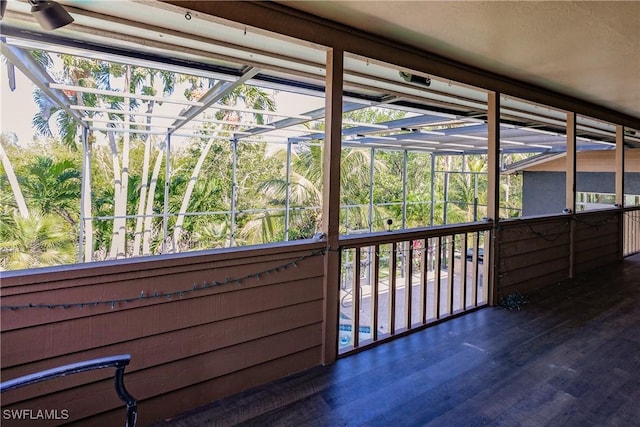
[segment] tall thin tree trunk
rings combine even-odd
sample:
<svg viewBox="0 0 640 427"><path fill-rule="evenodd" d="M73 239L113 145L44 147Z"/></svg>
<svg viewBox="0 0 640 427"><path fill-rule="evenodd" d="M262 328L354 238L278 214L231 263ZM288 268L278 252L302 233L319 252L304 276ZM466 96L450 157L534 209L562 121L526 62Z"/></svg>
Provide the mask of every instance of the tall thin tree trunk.
<svg viewBox="0 0 640 427"><path fill-rule="evenodd" d="M156 159L152 173L146 205L144 221L142 255L150 255L151 251L150 246L152 236L151 231L153 216L152 218L155 195L155 192L160 171L165 151L162 145L156 158Z"/></svg>
<svg viewBox="0 0 640 427"><path fill-rule="evenodd" d="M108 132L108 139L111 151L111 155L114 181L114 213L113 211L114 218L117 214L116 204L121 190L121 173L120 164L118 156L118 151L117 142L115 138L114 132ZM110 258L116 258L117 254L117 245L116 241L118 237L118 231L115 217L114 219L112 233L112 237L110 253Z"/></svg>
<svg viewBox="0 0 640 427"><path fill-rule="evenodd" d="M122 152L123 156L122 163L122 180L121 191L118 204L116 205L118 208L117 219L119 226L118 257L126 257L127 221L126 217L127 213L128 192L129 170L129 166L130 160L129 156L130 152L130 134L128 132L124 134L123 148Z"/></svg>
<svg viewBox="0 0 640 427"><path fill-rule="evenodd" d="M185 216L195 184L198 178L204 162L219 130L221 129L222 125L217 125L215 130L211 136L201 153L192 173L188 183L187 188L184 194L179 213L174 228L173 243L172 247L178 247L183 227Z"/></svg>
<svg viewBox="0 0 640 427"><path fill-rule="evenodd" d="M91 167L92 155L92 131L86 130L86 140L84 131L82 129L82 145L83 154L81 190L81 201L85 218L87 217L92 218L92 171ZM84 262L90 262L94 260L94 250L93 219L88 220L84 219L83 223L79 225L84 228ZM77 94L77 103L80 107L85 105L84 99L81 94ZM79 86L79 78L73 77L73 86Z"/></svg>
<svg viewBox="0 0 640 427"><path fill-rule="evenodd" d="M132 256L138 256L140 252L142 240L142 232L144 220L145 207L148 187L151 145L151 135L148 135L145 141L145 147L143 159L143 166L140 190L139 202L138 204L133 248L132 252ZM153 112L154 106L154 102L150 101L147 109L147 113ZM147 118L147 129L150 129L151 116L147 117Z"/></svg>
<svg viewBox="0 0 640 427"><path fill-rule="evenodd" d="M128 190L129 166L130 138L130 133L126 131L123 135L122 160L122 169L118 175L113 174L119 178L119 184L114 185L114 219L110 258L121 258L125 256L127 200ZM125 74L124 90L125 94L130 92L130 66L127 66ZM127 113L130 109L130 98L125 98L125 110ZM129 117L125 114L125 120L129 121ZM125 128L130 127L127 124ZM117 148L115 156L117 157Z"/></svg>
<svg viewBox="0 0 640 427"><path fill-rule="evenodd" d="M2 146L0 143L0 158L9 182L11 188L15 198L19 213L22 218L29 218L29 214L26 203L13 168L11 163Z"/></svg>

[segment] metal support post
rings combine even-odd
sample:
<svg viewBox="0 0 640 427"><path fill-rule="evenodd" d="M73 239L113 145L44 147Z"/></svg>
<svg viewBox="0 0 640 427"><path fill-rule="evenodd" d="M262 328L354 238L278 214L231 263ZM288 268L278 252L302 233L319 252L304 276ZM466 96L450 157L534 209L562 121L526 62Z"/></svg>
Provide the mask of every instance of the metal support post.
<svg viewBox="0 0 640 427"><path fill-rule="evenodd" d="M237 146L238 142L235 138L232 142L232 181L231 208L230 231L230 246L233 246L235 242L236 202L237 196Z"/></svg>
<svg viewBox="0 0 640 427"><path fill-rule="evenodd" d="M405 149L403 153L403 159L402 192L403 196L402 207L402 229L407 229L407 186L408 164L408 150Z"/></svg>
<svg viewBox="0 0 640 427"><path fill-rule="evenodd" d="M474 171L473 175L474 179L474 195L473 218L474 222L479 220L478 219L478 200L479 202L478 195L478 173Z"/></svg>
<svg viewBox="0 0 640 427"><path fill-rule="evenodd" d="M169 132L167 135L165 148L166 152L165 157L166 158L165 169L164 201L163 212L163 237L162 252L167 253L168 225L169 196L171 170L170 165L170 159L171 135ZM176 252L176 248L177 242L174 241L172 236L172 243L171 252Z"/></svg>
<svg viewBox="0 0 640 427"><path fill-rule="evenodd" d="M431 188L431 192L430 221L430 225L433 226L434 224L434 216L435 202L434 198L435 194L435 180L434 182L436 161L435 154L431 152L431 180L430 184Z"/></svg>
<svg viewBox="0 0 640 427"><path fill-rule="evenodd" d="M88 135L87 128L83 127L81 136L82 140L83 153L82 164L81 191L80 211L79 236L79 263L86 261L91 261L92 247L92 238L86 239L85 233L92 232L91 227L87 227L87 206L90 210L91 203L87 204L87 197L90 197L91 159L90 148L88 142ZM91 216L90 211L88 216Z"/></svg>
<svg viewBox="0 0 640 427"><path fill-rule="evenodd" d="M371 147L370 152L370 171L369 194L369 209L368 213L369 217L369 231L372 232L374 227L373 228L374 222L373 202L374 194L374 176L375 154L375 149Z"/></svg>
<svg viewBox="0 0 640 427"><path fill-rule="evenodd" d="M444 189L443 191L444 195L443 216L443 224L447 224L448 208L449 194L448 196L449 188L449 172L445 170L444 177Z"/></svg>
<svg viewBox="0 0 640 427"><path fill-rule="evenodd" d="M290 204L291 182L291 158L292 142L288 140L287 144L286 165L286 188L285 211L285 223L284 240L289 241L290 212Z"/></svg>

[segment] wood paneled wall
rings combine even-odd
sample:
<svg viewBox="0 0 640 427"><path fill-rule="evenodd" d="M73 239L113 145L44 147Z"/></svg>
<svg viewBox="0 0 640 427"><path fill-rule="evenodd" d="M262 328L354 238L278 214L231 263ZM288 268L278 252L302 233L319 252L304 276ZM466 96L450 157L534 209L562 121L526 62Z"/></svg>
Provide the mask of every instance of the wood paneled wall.
<svg viewBox="0 0 640 427"><path fill-rule="evenodd" d="M37 371L92 358L128 353L133 357L124 377L127 388L139 401L139 425L175 415L227 395L318 365L321 360L323 305L322 283L324 243L299 242L254 249L236 248L207 253L191 253L100 264L75 266L3 275L0 289L3 307L33 304L66 304L134 298L142 295L161 295L217 282L230 282L196 291L114 304L42 308L3 309L1 338L2 378L9 379ZM125 412L124 405L115 394L112 368L68 376L2 393L2 409L67 409L72 421L85 425L123 425ZM236 283L235 278L251 276ZM4 419L3 426L14 424Z"/></svg>
<svg viewBox="0 0 640 427"><path fill-rule="evenodd" d="M620 240L621 236L620 229L621 225L620 220L621 218L620 211L614 210L595 213L580 213L575 216L574 257L574 270L576 274L580 274L614 262L621 258L621 251L622 245Z"/></svg>
<svg viewBox="0 0 640 427"><path fill-rule="evenodd" d="M498 252L497 257L497 272L498 296L505 296L516 292L524 293L567 278L570 273L570 246L571 216L557 216L541 219L527 219L508 221L501 223L496 234Z"/></svg>
<svg viewBox="0 0 640 427"><path fill-rule="evenodd" d="M498 246L497 275L498 296L505 296L516 292L525 293L614 262L622 256L621 210L608 210L540 218L523 219L501 222L496 235Z"/></svg>

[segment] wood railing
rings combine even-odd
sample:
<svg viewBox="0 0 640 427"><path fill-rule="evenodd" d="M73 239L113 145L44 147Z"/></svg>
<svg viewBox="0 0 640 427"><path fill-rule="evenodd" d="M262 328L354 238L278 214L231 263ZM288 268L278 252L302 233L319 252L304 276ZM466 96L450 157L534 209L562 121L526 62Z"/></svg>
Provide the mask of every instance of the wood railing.
<svg viewBox="0 0 640 427"><path fill-rule="evenodd" d="M623 255L628 256L640 252L640 206L626 208L624 209L623 230Z"/></svg>
<svg viewBox="0 0 640 427"><path fill-rule="evenodd" d="M489 246L492 223L483 222L462 225L433 227L395 232L385 232L340 238L341 256L339 326L339 352L343 354L362 348L486 304L488 300L488 262L483 262L489 253Z"/></svg>

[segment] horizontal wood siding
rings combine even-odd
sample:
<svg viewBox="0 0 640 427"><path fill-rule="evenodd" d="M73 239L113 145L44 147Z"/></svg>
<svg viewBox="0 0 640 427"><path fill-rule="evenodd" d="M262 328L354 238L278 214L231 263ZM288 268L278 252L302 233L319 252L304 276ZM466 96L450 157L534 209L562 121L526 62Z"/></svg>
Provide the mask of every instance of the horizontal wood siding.
<svg viewBox="0 0 640 427"><path fill-rule="evenodd" d="M281 378L288 376L293 372L300 372L308 369L308 360L315 357L320 350L316 347L242 370L233 374L233 382L226 376L222 376L169 393L145 400L143 409L155 413L177 413L184 412L185 407L197 408L211 402L213 400L233 395L237 392L234 382L241 382L249 387L265 384L273 381L274 377ZM91 418L85 419L77 423L72 423L71 426L115 426L122 425L123 411L118 408ZM210 420L211 425L215 425L216 420Z"/></svg>
<svg viewBox="0 0 640 427"><path fill-rule="evenodd" d="M148 260L135 260L4 274L0 288L3 307L33 304L69 304L70 307L5 309L1 312L2 331L1 335L2 378L7 379L81 360L125 353L133 355L125 376L126 387L139 401L139 426L166 418L224 396L318 365L321 360L323 305L322 281L323 269L322 243L305 242L252 249L237 248L216 252L158 257ZM124 422L124 404L117 398L113 384L113 369L104 369L65 377L2 393L3 409L68 409L71 421L86 425L118 425ZM81 307L75 304L134 298L142 295L146 298L114 304L85 305ZM38 425L58 425L59 421ZM4 419L2 425L14 425Z"/></svg>
<svg viewBox="0 0 640 427"><path fill-rule="evenodd" d="M505 296L517 291L522 293L540 288L568 278L573 266L573 274L579 274L616 262L621 256L621 210L608 210L593 212L582 212L575 215L525 219L501 222L497 232L498 246L498 288L499 296Z"/></svg>
<svg viewBox="0 0 640 427"><path fill-rule="evenodd" d="M497 271L498 297L503 297L516 292L523 293L546 286L569 277L570 269L570 252L571 218L567 216L557 217L526 219L502 222L498 228L496 236L498 242Z"/></svg>
<svg viewBox="0 0 640 427"><path fill-rule="evenodd" d="M575 216L576 220L574 243L575 251L575 273L578 274L613 263L621 257L620 227L621 227L620 217L621 213L617 210L589 213L580 213Z"/></svg>

